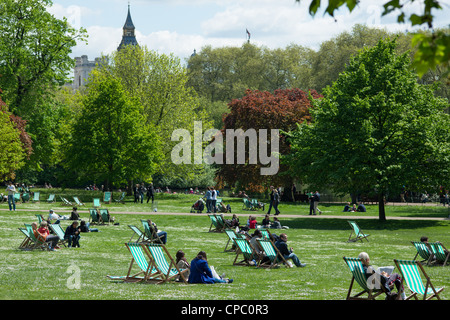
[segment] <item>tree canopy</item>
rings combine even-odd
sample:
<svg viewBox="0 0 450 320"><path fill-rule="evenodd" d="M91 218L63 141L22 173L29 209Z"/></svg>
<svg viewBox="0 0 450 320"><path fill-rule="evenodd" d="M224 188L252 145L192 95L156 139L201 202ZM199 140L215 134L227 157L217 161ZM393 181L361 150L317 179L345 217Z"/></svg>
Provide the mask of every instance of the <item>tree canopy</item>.
<svg viewBox="0 0 450 320"><path fill-rule="evenodd" d="M410 60L407 54L395 55L395 41L381 39L375 47L366 49L352 58L345 70L331 86L325 89L323 99L313 101L311 125L303 124L289 134L292 153L283 159L290 165L291 173L302 181L312 186L332 189L337 192L344 193L376 194L379 202L379 215L381 220L385 219L384 198L387 194L399 192L403 185L413 186L420 189L432 186L438 186L447 181L450 155L449 115L442 111L448 106L445 100L434 96L432 86L417 84L417 75L409 69Z"/></svg>

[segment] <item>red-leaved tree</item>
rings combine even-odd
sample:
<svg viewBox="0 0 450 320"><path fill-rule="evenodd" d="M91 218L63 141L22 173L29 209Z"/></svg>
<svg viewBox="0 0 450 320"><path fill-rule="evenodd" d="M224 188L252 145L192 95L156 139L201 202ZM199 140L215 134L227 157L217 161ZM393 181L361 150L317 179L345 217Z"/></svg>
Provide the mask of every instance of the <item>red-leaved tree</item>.
<svg viewBox="0 0 450 320"><path fill-rule="evenodd" d="M279 154L285 154L289 152L289 146L286 142L286 139L282 132L288 132L295 128L297 123L301 123L305 121L310 122L310 116L309 111L310 105L310 97L317 99L323 97L314 90L309 92L305 92L299 89L278 89L273 94L267 91L247 90L246 94L243 98L232 100L229 104L230 113L224 117L224 127L222 131L224 143L226 140L226 129L241 129L245 131L251 129L255 129L258 133L260 129L267 129L268 140L270 141L270 129L280 129L279 150ZM292 184L292 180L289 176L282 174L287 170L281 162L277 174L273 175L261 175L261 167L265 167L259 161L255 164L250 164L248 154L249 147L247 138L246 145L245 164L229 164L225 163L219 166L217 178L219 186L233 186L237 184L246 191L263 192L269 185L282 186L286 186ZM250 146L254 152L255 150L254 146ZM267 150L271 150L270 145ZM236 154L236 146L234 152Z"/></svg>

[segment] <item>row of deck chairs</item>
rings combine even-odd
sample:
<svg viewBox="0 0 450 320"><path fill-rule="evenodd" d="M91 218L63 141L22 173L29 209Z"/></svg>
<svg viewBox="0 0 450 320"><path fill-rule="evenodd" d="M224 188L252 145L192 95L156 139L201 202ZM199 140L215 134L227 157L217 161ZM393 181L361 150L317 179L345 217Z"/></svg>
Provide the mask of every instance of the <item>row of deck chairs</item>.
<svg viewBox="0 0 450 320"><path fill-rule="evenodd" d="M34 234L31 224L24 224L25 227L19 227L18 229L26 236L19 246L19 249L24 250L32 250L37 249L46 250L50 250L49 243L46 243L44 239L40 238L37 238ZM52 230L59 238L58 245L66 246L67 240L63 238L65 233L60 224L50 224L49 226Z"/></svg>
<svg viewBox="0 0 450 320"><path fill-rule="evenodd" d="M188 283L188 279L187 275L188 269L179 269L166 247L162 244L138 242L130 242L124 244L132 256L130 265L126 276L114 276L108 275L107 278L114 281L133 282L139 282L161 284L173 281L179 281L184 283Z"/></svg>
<svg viewBox="0 0 450 320"><path fill-rule="evenodd" d="M89 220L90 224L108 224L108 225L113 222L112 218L109 213L109 209L95 208L90 208L89 211L90 215Z"/></svg>
<svg viewBox="0 0 450 320"><path fill-rule="evenodd" d="M419 300L418 294L422 296L424 300L430 300L434 298L440 299L439 295L445 288L437 288L432 284L431 280L420 262L412 260L400 260L394 259L394 262L400 273L402 280L402 285L407 287L409 290L409 295L406 296L406 300L412 299ZM352 277L347 296L347 300L373 300L378 296L386 292L384 287L381 284L379 278L375 276L370 278L370 280L365 277L362 260L358 258L342 257L352 273ZM353 286L355 281L364 290L353 295L352 292ZM421 275L422 274L426 281L424 285Z"/></svg>
<svg viewBox="0 0 450 320"><path fill-rule="evenodd" d="M262 251L256 250L244 234L238 233L231 229L226 229L225 232L228 237L228 240L223 251L226 252L234 251L236 255L232 265L245 266L254 266L264 268L276 268L282 265L290 268L290 265L279 251L272 241L273 237L268 229L259 229L262 233L263 237L261 239L257 239L259 245ZM230 243L234 244L234 248L227 249Z"/></svg>
<svg viewBox="0 0 450 320"><path fill-rule="evenodd" d="M250 211L263 210L264 212L264 204L259 202L258 200L253 198L251 199L247 198L243 198L243 205L242 209L245 210L252 210Z"/></svg>
<svg viewBox="0 0 450 320"><path fill-rule="evenodd" d="M416 258L421 257L423 260L420 262L427 265L436 264L442 264L444 267L449 261L450 253L448 249L440 242L427 243L423 242L413 241L411 242L416 249L417 252L413 260L416 260Z"/></svg>
<svg viewBox="0 0 450 320"><path fill-rule="evenodd" d="M81 202L79 198L77 196L73 196L73 202L69 201L66 197L59 196L63 205L67 205L72 206L76 205L80 206L84 206L85 204ZM104 192L103 201L105 203L112 203L113 199L113 197L112 192ZM126 192L122 192L119 198L113 200L117 203L123 203L126 195ZM34 197L30 200L34 202L39 202L40 200L40 192L34 192L33 196ZM49 203L57 201L56 200L56 195L54 194L49 194L49 197L45 200ZM93 203L94 207L99 207L101 206L100 199L101 198L93 198ZM18 194L20 198L20 193L18 193ZM22 197L23 199L23 194Z"/></svg>

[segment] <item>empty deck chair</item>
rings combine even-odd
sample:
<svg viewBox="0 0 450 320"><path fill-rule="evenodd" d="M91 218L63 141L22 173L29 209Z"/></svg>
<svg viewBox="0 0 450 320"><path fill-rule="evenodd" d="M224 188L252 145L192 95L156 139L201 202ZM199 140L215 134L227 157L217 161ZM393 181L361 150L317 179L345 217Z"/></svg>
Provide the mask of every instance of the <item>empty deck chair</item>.
<svg viewBox="0 0 450 320"><path fill-rule="evenodd" d="M224 249L224 252L230 251L234 251L234 249L233 247L227 250L228 246L230 243L234 245L234 243L233 239L236 238L242 238L242 235L238 233L237 233L232 229L225 229L225 233L227 234L228 238L228 240Z"/></svg>
<svg viewBox="0 0 450 320"><path fill-rule="evenodd" d="M40 200L40 192L34 192L32 200L34 202L39 202Z"/></svg>
<svg viewBox="0 0 450 320"><path fill-rule="evenodd" d="M78 206L84 206L84 203L81 202L77 196L73 196L73 198L75 202Z"/></svg>
<svg viewBox="0 0 450 320"><path fill-rule="evenodd" d="M108 203L110 204L112 200L112 192L106 191L108 192L104 192L104 197L103 201L104 203Z"/></svg>
<svg viewBox="0 0 450 320"><path fill-rule="evenodd" d="M113 200L117 203L124 203L125 195L126 197L126 192L122 192L120 197L117 199L115 199Z"/></svg>
<svg viewBox="0 0 450 320"><path fill-rule="evenodd" d="M64 197L60 196L61 200L63 205L73 206L73 204Z"/></svg>
<svg viewBox="0 0 450 320"><path fill-rule="evenodd" d="M406 285L410 291L412 295L407 296L406 300L413 298L418 300L418 294L423 296L423 300L429 300L435 298L440 299L439 295L443 290L445 288L435 288L420 262L411 260L398 260L394 259L394 262L401 274L402 278L402 283L406 283ZM426 284L424 286L420 273L422 273L426 280Z"/></svg>
<svg viewBox="0 0 450 320"><path fill-rule="evenodd" d="M364 234L355 221L348 221L352 229L352 231L347 242L355 242L359 240L360 240L362 243L364 238L365 239L368 241L370 241L366 238L371 235L367 234ZM352 236L354 232L355 236L353 238Z"/></svg>
<svg viewBox="0 0 450 320"><path fill-rule="evenodd" d="M47 198L47 202L55 202L55 194L49 194L49 197Z"/></svg>
<svg viewBox="0 0 450 320"><path fill-rule="evenodd" d="M19 249L24 250L31 250L31 245L33 242L33 241L30 236L27 229L25 228L19 228L21 227L17 228L26 236L19 246Z"/></svg>
<svg viewBox="0 0 450 320"><path fill-rule="evenodd" d="M98 198L93 198L93 207L95 208L99 208L101 206L100 199Z"/></svg>
<svg viewBox="0 0 450 320"><path fill-rule="evenodd" d="M178 267L165 246L161 244L147 243L142 243L141 245L148 254L151 255L153 262L153 267L158 271L154 274L154 278L160 278L160 281L156 283L164 283L173 280L180 280L187 284L188 280L187 275L188 269L182 269L178 268Z"/></svg>

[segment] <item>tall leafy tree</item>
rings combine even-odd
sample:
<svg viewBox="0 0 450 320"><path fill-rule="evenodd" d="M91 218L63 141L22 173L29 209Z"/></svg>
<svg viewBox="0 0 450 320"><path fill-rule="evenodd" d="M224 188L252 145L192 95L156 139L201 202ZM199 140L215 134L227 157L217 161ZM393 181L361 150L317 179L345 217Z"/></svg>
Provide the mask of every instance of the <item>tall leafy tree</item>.
<svg viewBox="0 0 450 320"><path fill-rule="evenodd" d="M260 129L268 129L266 135L268 144L266 156L274 149L271 144L271 129L278 129L280 135L276 157L289 153L290 148L283 133L294 129L298 123L307 123L310 119L309 109L311 105L309 97L317 98L321 96L314 91L308 93L298 89L280 89L272 93L266 91L248 90L245 96L240 99L234 99L229 104L230 112L224 119L224 127L222 131L224 135L225 152L232 152L235 160L231 163L225 162L219 166L218 175L221 182L232 186L238 184L247 190L261 192L270 184L282 185L286 186L292 184L292 178L284 174L287 166L281 165L275 175L261 175L261 168L268 166L262 163L259 152L262 146L259 141L255 144L245 137L245 155L244 163L240 164L237 159L238 147L238 141L234 145L234 149L228 150L233 147L227 144L228 129L232 134L241 129L246 133L256 130L259 140ZM254 156L258 155L256 163L252 163L250 152ZM237 136L244 141L244 136Z"/></svg>
<svg viewBox="0 0 450 320"><path fill-rule="evenodd" d="M78 41L85 41L87 32L83 29L77 30L68 24L66 19L58 19L48 12L47 8L53 3L49 0L1 0L0 5L0 86L3 90L3 99L8 105L11 112L27 121L29 133L33 140L33 153L26 165L39 170L41 163L47 161L48 157L53 151L52 142L54 127L57 122L53 117L53 112L51 100L54 88L63 84L74 64L73 60L69 55Z"/></svg>
<svg viewBox="0 0 450 320"><path fill-rule="evenodd" d="M395 54L395 41L387 40L380 40L376 47L366 49L352 58L345 70L331 86L324 90L324 99L315 100L312 110L312 124L300 126L290 134L291 149L292 153L284 158L285 163L289 164L293 175L302 179L305 183L318 187L330 187L337 192L375 194L379 201L379 220L385 220L384 197L389 194L398 194L403 185L413 186L420 190L448 182L450 155L449 115L442 111L449 105L446 100L434 96L432 87L418 84L417 75L410 70L410 58L406 53L401 55Z"/></svg>
<svg viewBox="0 0 450 320"><path fill-rule="evenodd" d="M154 127L146 122L142 112L142 106L137 99L130 96L123 87L120 80L110 76L106 76L94 70L91 75L90 82L87 89L87 94L83 99L81 114L74 124L66 156L68 168L75 171L84 181L93 181L97 183L105 183L107 187L117 186L133 179L149 179L156 171L160 164L161 155L159 138Z"/></svg>

